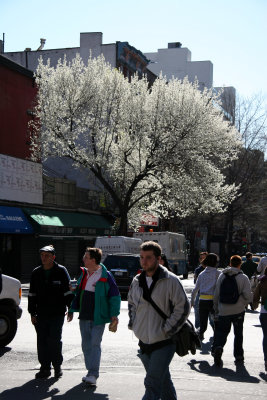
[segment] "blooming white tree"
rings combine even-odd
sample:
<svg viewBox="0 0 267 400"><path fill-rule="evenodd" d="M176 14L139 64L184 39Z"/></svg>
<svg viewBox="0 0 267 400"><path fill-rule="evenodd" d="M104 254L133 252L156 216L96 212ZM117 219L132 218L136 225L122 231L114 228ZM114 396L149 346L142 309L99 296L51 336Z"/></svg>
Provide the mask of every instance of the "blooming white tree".
<svg viewBox="0 0 267 400"><path fill-rule="evenodd" d="M55 69L40 62L36 74L38 93L36 115L31 138L32 159L45 159L50 156L69 157L76 167L88 170L89 177L93 174L104 189L109 193L120 214L120 233L127 233L127 224L134 224L143 211L151 211L161 216L173 214L184 216L189 215L197 209L202 213L222 212L235 196L235 185L225 185L223 171L237 155L240 145L240 138L237 130L224 120L219 110L215 105L216 100L211 90L198 91L197 83L191 84L186 79L182 82L174 79L168 82L160 76L149 90L145 76L141 80L136 76L129 83L119 71L106 64L104 58L90 59L86 66L78 55L70 64L61 59Z"/></svg>

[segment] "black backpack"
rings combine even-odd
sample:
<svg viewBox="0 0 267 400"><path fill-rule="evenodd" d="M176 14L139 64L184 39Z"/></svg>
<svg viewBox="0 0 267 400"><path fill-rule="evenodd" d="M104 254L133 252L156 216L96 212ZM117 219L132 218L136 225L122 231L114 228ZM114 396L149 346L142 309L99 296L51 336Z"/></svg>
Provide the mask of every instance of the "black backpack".
<svg viewBox="0 0 267 400"><path fill-rule="evenodd" d="M224 278L221 283L219 299L221 303L226 304L236 304L240 295L238 290L238 286L236 280L236 275L237 275L242 272L238 272L240 273L234 275L224 274Z"/></svg>

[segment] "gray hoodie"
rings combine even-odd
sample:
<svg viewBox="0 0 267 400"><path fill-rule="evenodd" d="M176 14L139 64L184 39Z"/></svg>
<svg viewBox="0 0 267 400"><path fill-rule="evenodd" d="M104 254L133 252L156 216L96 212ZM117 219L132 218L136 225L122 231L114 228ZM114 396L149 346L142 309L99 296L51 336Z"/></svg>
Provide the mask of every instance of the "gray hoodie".
<svg viewBox="0 0 267 400"><path fill-rule="evenodd" d="M253 294L251 291L251 287L250 282L247 276L238 268L231 267L227 267L227 268L223 270L217 281L214 296L214 305L215 315L225 316L228 315L233 315L238 314L244 312L247 305L252 302ZM239 292L240 296L236 304L224 304L219 301L220 293L220 287L223 279L225 279L225 274L236 275L236 280L238 287Z"/></svg>

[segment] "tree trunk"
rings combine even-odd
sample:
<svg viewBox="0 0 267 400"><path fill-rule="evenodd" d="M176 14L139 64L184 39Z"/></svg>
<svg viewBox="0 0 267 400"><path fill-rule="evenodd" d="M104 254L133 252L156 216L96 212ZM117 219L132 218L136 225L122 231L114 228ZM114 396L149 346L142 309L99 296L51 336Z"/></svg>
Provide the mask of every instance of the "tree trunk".
<svg viewBox="0 0 267 400"><path fill-rule="evenodd" d="M234 218L234 214L233 205L231 204L228 209L228 222L227 243L227 248L226 255L228 259L231 257L232 253L233 243L232 244L233 236L233 232Z"/></svg>
<svg viewBox="0 0 267 400"><path fill-rule="evenodd" d="M127 236L128 231L127 216L127 210L125 213L125 208L124 210L120 212L120 224L116 235Z"/></svg>

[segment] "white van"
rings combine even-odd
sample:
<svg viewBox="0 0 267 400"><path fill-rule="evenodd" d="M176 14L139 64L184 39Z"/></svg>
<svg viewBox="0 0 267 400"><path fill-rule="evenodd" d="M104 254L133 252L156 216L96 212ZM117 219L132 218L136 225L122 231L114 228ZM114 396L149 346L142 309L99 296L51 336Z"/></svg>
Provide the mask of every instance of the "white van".
<svg viewBox="0 0 267 400"><path fill-rule="evenodd" d="M102 251L102 260L103 262L108 254L121 253L140 254L140 246L143 241L139 238L135 238L123 236L102 236L96 238L95 245L96 248L100 248Z"/></svg>
<svg viewBox="0 0 267 400"><path fill-rule="evenodd" d="M176 233L172 232L134 232L133 236L142 240L142 242L149 241L153 241L158 243L161 247L163 252L166 256L168 260L170 266L174 273L178 275L183 275L184 279L188 277L188 242L183 234Z"/></svg>
<svg viewBox="0 0 267 400"><path fill-rule="evenodd" d="M6 346L12 341L15 336L17 329L17 320L22 316L22 310L19 305L20 304L22 291L20 281L12 277L5 275L1 275L0 279L2 279L2 289L0 293L0 348Z"/></svg>

